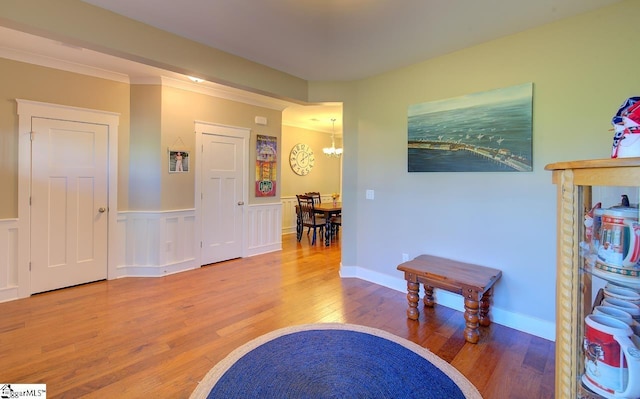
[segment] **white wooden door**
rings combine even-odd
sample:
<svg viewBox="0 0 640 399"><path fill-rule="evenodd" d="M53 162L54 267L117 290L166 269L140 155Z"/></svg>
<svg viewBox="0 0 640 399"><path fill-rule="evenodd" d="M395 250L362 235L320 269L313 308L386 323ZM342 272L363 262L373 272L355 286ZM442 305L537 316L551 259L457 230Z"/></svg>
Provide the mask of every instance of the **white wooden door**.
<svg viewBox="0 0 640 399"><path fill-rule="evenodd" d="M36 293L99 280L107 278L108 176L108 127L104 125L40 118L32 118L31 230L31 292Z"/></svg>
<svg viewBox="0 0 640 399"><path fill-rule="evenodd" d="M243 136L242 132L234 132L233 128L219 127L212 127L210 132L205 131L202 135L201 187L202 191L201 199L202 219L202 265L242 257L243 238L245 185L244 180L246 163L244 147L247 139Z"/></svg>

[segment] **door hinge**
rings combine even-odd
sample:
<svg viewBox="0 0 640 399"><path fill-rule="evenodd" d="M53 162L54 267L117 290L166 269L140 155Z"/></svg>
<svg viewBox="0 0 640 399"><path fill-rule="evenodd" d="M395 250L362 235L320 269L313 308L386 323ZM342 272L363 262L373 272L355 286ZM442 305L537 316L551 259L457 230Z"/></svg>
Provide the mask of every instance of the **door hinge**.
<svg viewBox="0 0 640 399"><path fill-rule="evenodd" d="M33 141L34 139L35 132L33 131L31 131L30 134L30 141Z"/></svg>
<svg viewBox="0 0 640 399"><path fill-rule="evenodd" d="M31 271L31 266L32 266L31 262L29 262L29 271Z"/></svg>
<svg viewBox="0 0 640 399"><path fill-rule="evenodd" d="M200 243L200 248L204 247L203 246L202 240Z"/></svg>
<svg viewBox="0 0 640 399"><path fill-rule="evenodd" d="M29 206L33 205L32 204L32 197L29 197Z"/></svg>

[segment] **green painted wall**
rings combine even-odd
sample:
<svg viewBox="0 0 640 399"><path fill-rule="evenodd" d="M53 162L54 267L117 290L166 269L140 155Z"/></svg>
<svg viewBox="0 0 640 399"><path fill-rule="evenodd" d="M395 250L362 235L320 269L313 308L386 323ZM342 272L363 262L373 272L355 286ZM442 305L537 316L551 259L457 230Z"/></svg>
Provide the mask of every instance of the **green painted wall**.
<svg viewBox="0 0 640 399"><path fill-rule="evenodd" d="M505 318L516 317L519 324L552 324L555 316L555 190L544 164L561 160L609 157L611 144L610 119L625 98L640 94L640 84L634 68L640 64L637 40L640 35L640 1L627 0L605 8L466 49L357 82L305 82L252 65L229 72L215 73L216 66L226 65L225 57L214 51L200 59L202 48L97 10L77 0L60 1L61 10L69 11L78 7L80 14L104 18L108 25L65 27L65 16L57 10L46 16L30 15L34 6L50 4L43 0L11 0L0 4L0 23L33 32L38 31L106 48L109 53L140 54L140 60L181 72L198 71L237 85L241 80L252 90L312 101L343 101L344 138L343 177L343 203L342 266L360 268L366 275L394 284L402 278L395 269L404 252L412 257L425 252L503 269L503 277L496 287L494 306ZM408 105L533 82L533 173L407 173L407 111ZM125 117L121 124L121 139L120 186L128 187L129 86L3 61L0 66L5 104L0 106L4 166L15 169L16 129L15 106L11 99L17 97L121 112ZM160 164L164 164L163 148L178 136L186 138L194 118L252 123L255 109L236 106L232 115L222 114L217 101L167 90L162 96ZM172 199L166 190L189 187L183 182L167 184L161 177L162 208L193 203L190 199ZM100 33L109 25L122 26L128 33L140 33L145 37L138 43L127 43L124 37L103 38ZM0 217L15 217L15 198L0 201ZM15 197L15 173L8 173L9 198ZM129 193L119 186L120 204L126 210ZM111 98L94 98L94 88L113 92ZM278 116L264 133L280 134ZM365 190L375 190L375 200L365 200ZM287 148L280 148L279 159L284 161ZM193 105L197 111L186 110ZM229 60L231 66L239 60Z"/></svg>
<svg viewBox="0 0 640 399"><path fill-rule="evenodd" d="M120 121L118 142L119 150L118 169L119 173L118 202L122 210L128 208L129 152L129 127L130 123L129 110L129 85L111 81L8 60L0 58L0 141L0 180L4 186L0 197L0 219L17 217L18 185L18 121L16 99L21 99L115 112L120 114Z"/></svg>
<svg viewBox="0 0 640 399"><path fill-rule="evenodd" d="M331 146L331 134L290 126L283 126L282 145L282 165L281 169L282 179L282 196L287 197L313 191L317 191L324 195L341 192L341 160L336 158L329 158L323 154L322 149ZM292 148L299 143L308 144L314 153L315 164L308 175L300 176L294 173L289 164L289 156ZM336 146L341 147L342 141L336 137Z"/></svg>
<svg viewBox="0 0 640 399"><path fill-rule="evenodd" d="M347 95L322 83L311 85L311 100L325 99L335 93L334 101L345 101L345 158L343 187L345 203L342 265L363 268L383 279L401 278L396 270L403 252L413 256L428 253L500 268L505 272L496 288L495 307L552 323L555 315L555 192L550 173L543 169L546 164L562 160L609 157L612 138L610 119L627 97L640 94L640 83L635 66L640 64L638 49L640 1L630 0L609 7L466 49L355 83L355 88ZM407 173L407 110L409 105L533 82L533 173ZM365 200L366 189L375 190L375 200Z"/></svg>
<svg viewBox="0 0 640 399"><path fill-rule="evenodd" d="M307 82L299 78L204 45L191 41L78 0L2 0L0 4L0 25L41 36L47 37L108 54L184 74L197 76L210 81L261 93L271 93L281 97L305 101L307 94Z"/></svg>

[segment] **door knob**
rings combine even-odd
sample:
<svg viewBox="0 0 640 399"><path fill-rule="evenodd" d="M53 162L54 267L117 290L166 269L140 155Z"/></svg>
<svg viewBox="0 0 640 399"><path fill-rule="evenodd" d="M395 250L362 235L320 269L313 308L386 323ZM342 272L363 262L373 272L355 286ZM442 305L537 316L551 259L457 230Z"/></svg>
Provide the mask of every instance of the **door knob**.
<svg viewBox="0 0 640 399"><path fill-rule="evenodd" d="M101 213L104 213L106 210L106 208L102 207L101 207L97 210Z"/></svg>
<svg viewBox="0 0 640 399"><path fill-rule="evenodd" d="M243 201L239 201L238 204L239 205L244 205L244 202Z"/></svg>

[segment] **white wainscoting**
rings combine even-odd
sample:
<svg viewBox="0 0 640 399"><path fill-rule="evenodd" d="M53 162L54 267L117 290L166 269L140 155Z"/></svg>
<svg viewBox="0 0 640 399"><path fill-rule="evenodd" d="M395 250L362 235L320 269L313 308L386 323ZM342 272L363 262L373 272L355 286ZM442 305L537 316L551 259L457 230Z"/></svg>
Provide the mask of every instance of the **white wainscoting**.
<svg viewBox="0 0 640 399"><path fill-rule="evenodd" d="M281 197L282 207L282 234L294 234L296 231L296 212L295 207L297 204L297 200L296 196L290 196L288 197ZM324 204L324 202L332 202L333 200L330 194L325 196L321 196L321 200Z"/></svg>
<svg viewBox="0 0 640 399"><path fill-rule="evenodd" d="M246 249L244 256L253 256L265 253L277 251L282 249L282 203L271 203L267 204L255 204L247 207L246 223L247 229Z"/></svg>
<svg viewBox="0 0 640 399"><path fill-rule="evenodd" d="M18 219L5 219L0 221L0 302L11 300L18 298Z"/></svg>
<svg viewBox="0 0 640 399"><path fill-rule="evenodd" d="M157 277L193 269L200 267L199 262L200 243L195 241L197 225L194 208L185 210L148 212L127 211L117 213L117 242L109 244L115 248L110 253L116 255L115 270L109 270L108 279L126 277ZM282 202L250 205L246 207L245 220L246 231L243 257L253 256L282 249ZM0 219L0 302L17 299L19 286L18 275L18 219Z"/></svg>
<svg viewBox="0 0 640 399"><path fill-rule="evenodd" d="M294 197L281 197L282 207L282 234L291 234L296 232L296 212L295 207L297 204L297 199L294 195Z"/></svg>
<svg viewBox="0 0 640 399"><path fill-rule="evenodd" d="M176 211L154 212L121 212L118 216L118 246L121 250L118 257L117 268L114 278L129 276L161 276L200 267L198 263L200 244L195 241L196 231L199 227L196 222L194 209ZM245 220L246 233L243 257L253 256L282 249L282 232L281 227L282 203L250 205L246 207Z"/></svg>
<svg viewBox="0 0 640 399"><path fill-rule="evenodd" d="M129 276L139 276L156 277L192 269L199 267L196 260L196 248L200 247L195 242L195 209L155 212L138 212L130 211L118 213L118 261L116 265L116 271L108 277L115 278Z"/></svg>

